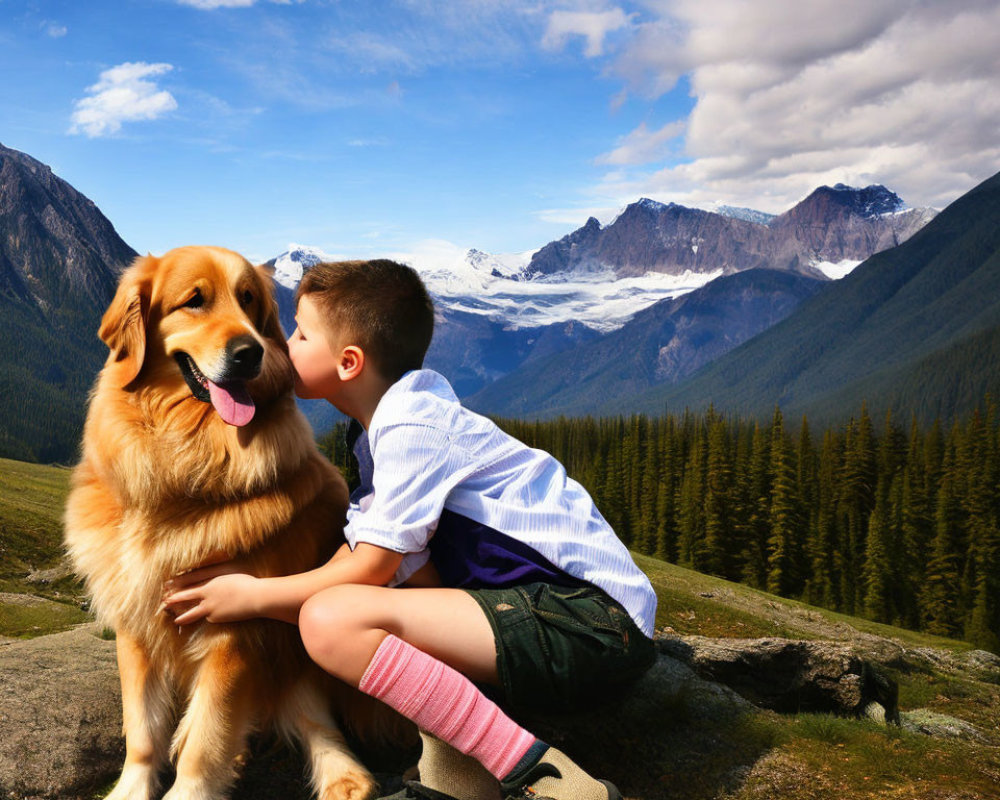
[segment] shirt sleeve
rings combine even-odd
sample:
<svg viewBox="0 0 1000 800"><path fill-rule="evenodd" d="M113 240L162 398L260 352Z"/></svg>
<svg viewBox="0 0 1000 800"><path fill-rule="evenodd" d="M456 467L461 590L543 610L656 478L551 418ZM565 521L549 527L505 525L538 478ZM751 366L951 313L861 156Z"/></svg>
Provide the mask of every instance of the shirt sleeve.
<svg viewBox="0 0 1000 800"><path fill-rule="evenodd" d="M371 442L373 466L372 489L349 514L347 537L355 543L364 542L402 553L415 553L425 549L438 523L448 494L469 470L463 449L453 446L448 433L429 424L400 424L381 429L376 441Z"/></svg>

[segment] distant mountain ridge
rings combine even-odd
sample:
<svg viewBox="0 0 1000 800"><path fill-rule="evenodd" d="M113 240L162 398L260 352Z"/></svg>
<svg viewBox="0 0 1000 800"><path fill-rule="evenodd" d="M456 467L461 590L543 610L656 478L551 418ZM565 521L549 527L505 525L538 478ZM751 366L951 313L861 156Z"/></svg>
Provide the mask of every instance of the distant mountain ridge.
<svg viewBox="0 0 1000 800"><path fill-rule="evenodd" d="M878 184L859 189L838 184L834 187L821 187L783 214L776 216L724 206L713 212L644 198L626 207L613 222L604 228L593 216L579 229L537 251L525 269L525 277L580 271L589 272L612 271L617 277L638 275L650 271L673 274L720 271L725 274L753 268L785 269L819 278L827 277L815 266L824 262L861 261L874 253L903 242L929 221L936 213L932 208L907 209L897 194Z"/></svg>

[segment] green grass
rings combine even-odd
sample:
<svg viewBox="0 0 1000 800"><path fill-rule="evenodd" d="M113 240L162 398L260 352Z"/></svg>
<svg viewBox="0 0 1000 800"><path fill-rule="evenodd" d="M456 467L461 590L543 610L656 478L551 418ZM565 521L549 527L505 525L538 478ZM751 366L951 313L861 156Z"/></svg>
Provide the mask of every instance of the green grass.
<svg viewBox="0 0 1000 800"><path fill-rule="evenodd" d="M69 484L70 469L61 467L26 463L0 458L0 592L8 596L0 595L0 635L11 637L31 637L63 630L91 618L79 608L83 595L81 583L64 568L62 515ZM39 570L53 570L50 576L37 576Z"/></svg>
<svg viewBox="0 0 1000 800"><path fill-rule="evenodd" d="M68 629L74 625L89 621L91 617L78 606L26 595L14 595L0 594L0 635L17 638L31 638Z"/></svg>
<svg viewBox="0 0 1000 800"><path fill-rule="evenodd" d="M894 640L908 647L931 647L957 653L973 650L971 643L908 630L847 615L778 596L747 586L697 572L633 552L632 557L649 577L659 599L656 624L659 629L669 625L676 634L742 638L777 637L808 639L838 639L831 631L839 627Z"/></svg>
<svg viewBox="0 0 1000 800"><path fill-rule="evenodd" d="M783 749L787 755L817 775L824 776L840 798L896 797L903 798L943 797L939 792L947 786L950 798L986 798L996 795L995 777L1000 761L996 748L986 748L959 741L946 741L867 721L842 719L821 715L798 715L791 724L789 740Z"/></svg>
<svg viewBox="0 0 1000 800"><path fill-rule="evenodd" d="M54 565L61 556L63 507L69 486L70 469L0 459L0 578L10 578L24 574L28 571Z"/></svg>

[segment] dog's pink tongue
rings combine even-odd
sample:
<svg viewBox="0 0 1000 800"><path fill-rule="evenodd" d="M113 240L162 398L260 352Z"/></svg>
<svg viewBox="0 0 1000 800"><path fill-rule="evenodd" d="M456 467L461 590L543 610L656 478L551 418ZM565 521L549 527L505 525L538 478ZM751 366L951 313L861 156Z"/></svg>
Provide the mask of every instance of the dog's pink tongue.
<svg viewBox="0 0 1000 800"><path fill-rule="evenodd" d="M254 402L241 383L232 383L221 385L208 380L208 385L211 401L215 409L226 423L236 426L244 426L251 421L255 413L255 407Z"/></svg>

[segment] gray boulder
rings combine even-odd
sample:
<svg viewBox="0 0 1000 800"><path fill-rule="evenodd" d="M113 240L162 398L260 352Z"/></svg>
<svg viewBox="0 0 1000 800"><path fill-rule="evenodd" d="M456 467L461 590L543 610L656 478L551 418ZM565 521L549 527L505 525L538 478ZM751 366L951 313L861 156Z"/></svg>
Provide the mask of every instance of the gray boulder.
<svg viewBox="0 0 1000 800"><path fill-rule="evenodd" d="M899 724L897 684L852 645L832 642L773 639L714 639L690 636L660 639L658 643L661 651L688 664L700 677L727 685L757 706L784 713L825 712L846 716L866 716Z"/></svg>
<svg viewBox="0 0 1000 800"><path fill-rule="evenodd" d="M0 643L0 764L0 796L7 798L88 798L120 769L125 755L121 731L120 688L118 678L114 642L100 639L97 625L87 625L73 630L28 641L6 640Z"/></svg>

